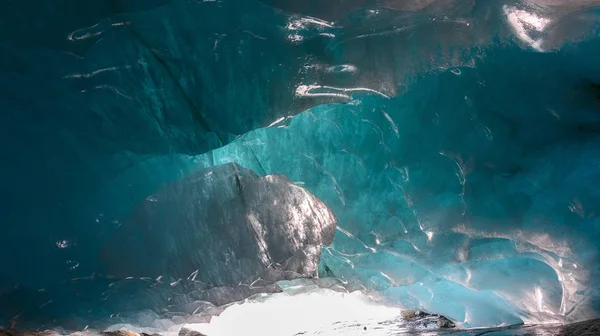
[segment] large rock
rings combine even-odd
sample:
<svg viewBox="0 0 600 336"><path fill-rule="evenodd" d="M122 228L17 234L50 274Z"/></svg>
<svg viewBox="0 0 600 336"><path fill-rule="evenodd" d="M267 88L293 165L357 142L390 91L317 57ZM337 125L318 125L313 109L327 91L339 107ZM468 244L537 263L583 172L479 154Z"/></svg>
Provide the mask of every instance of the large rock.
<svg viewBox="0 0 600 336"><path fill-rule="evenodd" d="M180 336L208 336L198 331L192 330L184 327L182 328L181 328L178 334Z"/></svg>
<svg viewBox="0 0 600 336"><path fill-rule="evenodd" d="M237 285L241 283L250 284L269 269L287 267L298 276L310 276L316 269L320 253L319 245L331 243L336 227L336 216L318 198L291 182L284 175L270 175L261 177L249 170L234 164L226 164L207 169L168 185L149 197L134 210L129 220L111 239L104 250L101 258L110 274L122 277L158 277L162 275L170 275L176 278L189 278L207 283L211 286Z"/></svg>

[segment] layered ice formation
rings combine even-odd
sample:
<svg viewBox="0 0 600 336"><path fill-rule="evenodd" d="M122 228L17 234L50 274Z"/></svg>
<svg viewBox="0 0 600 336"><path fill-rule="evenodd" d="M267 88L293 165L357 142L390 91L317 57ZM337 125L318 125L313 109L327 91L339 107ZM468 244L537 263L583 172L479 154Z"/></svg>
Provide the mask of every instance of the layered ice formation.
<svg viewBox="0 0 600 336"><path fill-rule="evenodd" d="M385 305L374 309L389 318L387 309L420 310L448 317L460 327L489 327L524 323L571 322L600 317L599 271L600 211L600 5L599 1L525 0L332 1L220 0L99 1L86 5L60 1L38 5L32 0L0 4L0 91L2 155L2 210L0 214L0 326L23 328L62 327L69 331L125 324L165 331L187 322L202 322L226 309L222 306L264 293L294 305L287 281L302 278L338 284L319 291L327 302L306 304L327 306L341 300L378 296ZM313 287L299 280L298 296Z"/></svg>

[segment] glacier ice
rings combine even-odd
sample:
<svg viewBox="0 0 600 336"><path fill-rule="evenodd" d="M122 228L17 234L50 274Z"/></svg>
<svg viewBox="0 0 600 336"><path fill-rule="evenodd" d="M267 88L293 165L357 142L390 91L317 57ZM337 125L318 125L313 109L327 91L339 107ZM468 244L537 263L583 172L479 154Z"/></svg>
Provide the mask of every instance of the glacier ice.
<svg viewBox="0 0 600 336"><path fill-rule="evenodd" d="M337 289L382 295L390 305L442 314L465 327L582 320L599 316L598 183L600 68L595 56L600 54L598 1L527 0L519 1L253 1L158 0L142 2L100 1L88 6L49 3L36 13L31 1L2 3L3 28L0 58L3 156L1 229L0 326L62 325L75 331L91 323L132 325L163 330L188 322L201 322L223 310L222 305L264 292L290 291L283 279L313 276L341 282ZM303 284L296 289L299 295L310 286Z"/></svg>

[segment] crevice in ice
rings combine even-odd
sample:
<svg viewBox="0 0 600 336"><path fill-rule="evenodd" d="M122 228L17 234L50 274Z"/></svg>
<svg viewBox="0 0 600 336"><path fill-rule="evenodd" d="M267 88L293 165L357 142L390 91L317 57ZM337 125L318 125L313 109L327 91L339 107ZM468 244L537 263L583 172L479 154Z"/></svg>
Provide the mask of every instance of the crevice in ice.
<svg viewBox="0 0 600 336"><path fill-rule="evenodd" d="M218 131L214 131L214 129L195 103L190 97L187 91L183 87L179 79L172 72L171 68L148 42L138 33L134 27L131 27L130 30L134 37L141 42L166 72L176 85L181 93L182 96L186 102L195 120L197 120L202 128L205 132L214 133L220 141L220 145L222 146L227 143L221 136ZM195 127L193 132L196 132Z"/></svg>

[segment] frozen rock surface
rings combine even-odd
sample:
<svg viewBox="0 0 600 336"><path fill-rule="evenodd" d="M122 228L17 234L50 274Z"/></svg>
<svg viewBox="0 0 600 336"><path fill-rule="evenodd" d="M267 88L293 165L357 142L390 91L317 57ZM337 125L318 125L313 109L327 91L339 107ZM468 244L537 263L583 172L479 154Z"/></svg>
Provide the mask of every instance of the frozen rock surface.
<svg viewBox="0 0 600 336"><path fill-rule="evenodd" d="M295 277L306 277L316 274L321 245L329 245L333 239L336 227L336 217L319 199L281 175L271 175L260 177L250 170L230 163L209 168L170 184L147 198L133 213L130 218L106 245L102 256L108 273L120 277L158 277L164 275L204 282L211 287L234 286L243 283L249 285L259 278L269 280L269 269L282 269L295 273Z"/></svg>

